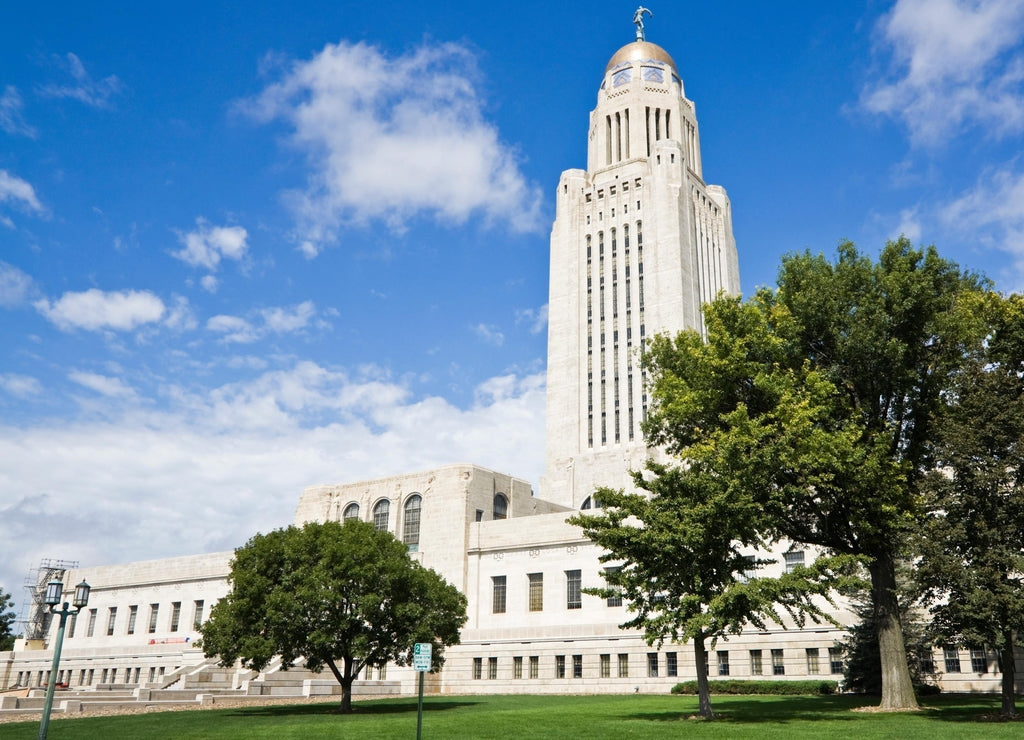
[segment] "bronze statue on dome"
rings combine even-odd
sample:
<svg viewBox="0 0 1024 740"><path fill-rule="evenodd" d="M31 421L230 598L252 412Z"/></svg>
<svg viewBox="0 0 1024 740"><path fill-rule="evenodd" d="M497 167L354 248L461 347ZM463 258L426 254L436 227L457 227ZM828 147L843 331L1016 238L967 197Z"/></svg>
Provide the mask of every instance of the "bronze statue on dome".
<svg viewBox="0 0 1024 740"><path fill-rule="evenodd" d="M653 12L645 7L641 6L634 12L633 21L636 27L636 41L645 41L645 36L644 15L647 14L649 16L653 17Z"/></svg>

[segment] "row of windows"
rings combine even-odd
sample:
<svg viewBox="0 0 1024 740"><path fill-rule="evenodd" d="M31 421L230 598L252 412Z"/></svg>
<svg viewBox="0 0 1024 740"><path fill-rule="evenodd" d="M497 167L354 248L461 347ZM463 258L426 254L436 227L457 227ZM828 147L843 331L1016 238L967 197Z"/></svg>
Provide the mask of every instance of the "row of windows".
<svg viewBox="0 0 1024 740"><path fill-rule="evenodd" d="M125 668L81 669L63 669L58 672L56 684L70 686L91 686L95 682L102 684L114 683L139 684L143 676L147 676L150 683L163 679L167 672L167 668L162 666L150 666L147 670L140 666L130 666ZM31 671L18 671L16 686L31 687L44 687L49 683L50 670ZM178 670L180 666L175 666L170 672Z"/></svg>
<svg viewBox="0 0 1024 740"><path fill-rule="evenodd" d="M568 655L555 655L551 673L544 677L552 676L557 679L572 678L576 679L584 677L584 656L580 654ZM515 656L512 660L512 676L513 680L528 679L539 679L541 674L540 656ZM612 678L613 657L611 653L598 655L598 675L602 678ZM620 653L615 656L615 677L629 678L629 653ZM666 676L678 676L678 661L676 652L665 653ZM498 657L488 657L487 662L486 678L490 680L498 679ZM484 660L481 656L473 659L473 680L484 679ZM648 657L649 666L653 664L657 676L658 653L650 653ZM524 676L524 661L526 672Z"/></svg>
<svg viewBox="0 0 1024 740"><path fill-rule="evenodd" d="M422 498L418 493L408 497L405 501L402 531L402 540L411 550L417 551L420 540L420 530ZM378 531L389 531L390 500L382 499L373 506L371 514L373 524ZM508 499L503 493L496 493L492 503L492 519L497 520L507 519L508 514ZM352 502L345 506L342 515L342 521L360 518L360 507L358 503ZM483 510L477 510L477 521L482 520Z"/></svg>
<svg viewBox="0 0 1024 740"><path fill-rule="evenodd" d="M565 581L566 608L571 610L582 609L582 577L581 570L575 569L564 571ZM528 573L527 580L528 610L532 612L543 611L544 607L544 573ZM507 575L492 576L492 613L497 614L505 613L507 608ZM607 598L607 606L622 606L622 600L620 594Z"/></svg>
<svg viewBox="0 0 1024 740"><path fill-rule="evenodd" d="M129 605L127 612L127 619L124 634L131 635L144 632L151 634L157 633L161 604L152 602L148 607L148 618L145 625L138 625L139 605ZM168 627L169 632L178 632L182 626L182 601L171 602L170 617ZM198 630L203 622L205 605L204 600L194 600L192 606L192 614L191 629ZM106 609L106 636L114 636L117 630L118 614L118 607L112 606ZM95 636L99 613L99 608L91 608L85 614L87 620L85 637ZM75 638L79 614L73 614L67 629L67 638Z"/></svg>
<svg viewBox="0 0 1024 740"><path fill-rule="evenodd" d="M766 650L749 650L749 675L765 675L765 658L769 658L771 675L786 675L786 661L783 648ZM659 678L663 667L665 677L675 677L679 675L679 663L677 652L658 653L650 652L646 654L646 665L647 677ZM584 655L570 655L571 663L567 663L567 655L555 655L552 676L556 678L584 678ZM807 675L823 674L825 666L819 648L806 648L804 655ZM721 650L716 653L717 676L730 676L733 670L729 651ZM840 675L843 671L842 654L840 648L828 648L828 673ZM601 678L612 678L612 653L598 655L597 675ZM618 653L615 662L615 677L629 677L629 653ZM540 678L540 656L528 656L528 679ZM493 680L498 678L498 657L488 657L486 677ZM524 658L516 655L513 659L512 679L522 679ZM476 657L473 663L473 678L478 680L484 677L483 657Z"/></svg>

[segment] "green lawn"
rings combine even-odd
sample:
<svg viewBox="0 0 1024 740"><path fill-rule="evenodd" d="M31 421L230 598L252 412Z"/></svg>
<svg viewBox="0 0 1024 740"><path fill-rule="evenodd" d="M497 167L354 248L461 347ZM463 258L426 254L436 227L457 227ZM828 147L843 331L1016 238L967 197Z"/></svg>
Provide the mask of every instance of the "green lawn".
<svg viewBox="0 0 1024 740"><path fill-rule="evenodd" d="M505 696L427 697L424 707L423 738L433 740L494 738L500 740L551 738L660 738L684 736L696 738L895 738L902 740L949 738L1019 738L1024 736L1024 722L1005 723L993 719L999 708L998 696L944 696L928 698L924 712L888 714L851 711L872 702L848 696L799 697L715 696L712 702L721 719L712 723L694 719L696 697L628 695L624 696ZM298 705L201 711L185 711L113 717L54 720L49 727L49 740L80 740L143 739L147 740L250 739L371 738L378 740L415 738L416 700L411 699L358 702L354 715L338 715L331 704ZM0 740L31 740L37 736L38 723L0 724Z"/></svg>

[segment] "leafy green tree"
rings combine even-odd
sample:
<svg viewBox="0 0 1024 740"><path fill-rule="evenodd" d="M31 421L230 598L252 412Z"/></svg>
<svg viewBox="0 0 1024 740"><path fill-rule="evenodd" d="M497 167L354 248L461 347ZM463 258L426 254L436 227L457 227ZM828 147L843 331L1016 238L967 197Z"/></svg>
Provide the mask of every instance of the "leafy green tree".
<svg viewBox="0 0 1024 740"><path fill-rule="evenodd" d="M650 495L599 489L602 510L572 517L569 521L582 527L586 536L606 551L600 560L622 564L605 572L607 587L586 590L600 596L622 595L633 617L621 627L644 630L647 643L660 645L667 639L678 643L693 642L701 716L713 718L707 674L707 643L739 632L750 623L764 629L766 619L784 624L783 610L800 626L808 616L817 622L829 619L813 596L829 599L830 584L835 584L834 562L823 559L810 568L798 568L775 579L751 576L768 561L755 561L741 551L762 545L760 512L753 498L718 475L705 460L691 459L685 468L649 463L646 474L636 473L633 480Z"/></svg>
<svg viewBox="0 0 1024 740"><path fill-rule="evenodd" d="M920 482L931 463L928 444L948 376L962 359L965 347L980 327L961 306L966 296L978 294L980 281L939 256L934 249L916 250L904 239L888 243L875 264L848 242L840 245L835 263L809 253L786 256L780 268L777 290L761 289L749 301L721 298L706 309L707 343L691 333L675 338L655 338L644 360L652 381L653 409L645 428L649 440L689 460L693 450L712 443L729 453L722 456L734 485L744 487L771 516L765 535L821 547L832 553L863 558L869 571L882 674L882 709L916 707L900 622L895 567L921 517Z"/></svg>
<svg viewBox="0 0 1024 740"><path fill-rule="evenodd" d="M937 427L937 459L940 469L929 477L930 513L919 546L921 557L916 577L934 601L932 627L938 639L951 643L992 646L998 653L1002 678L1001 714L1015 717L1015 634L1024 633L1024 376L1024 298L1014 295L1004 299L991 294L984 303L979 302L978 312L992 316L992 332L955 375L949 403Z"/></svg>
<svg viewBox="0 0 1024 740"><path fill-rule="evenodd" d="M438 574L412 561L403 542L365 522L350 520L343 522L310 523L255 536L235 552L230 574L231 592L215 605L202 629L202 646L207 657L219 657L222 665L233 665L239 658L246 667L259 671L279 654L285 667L301 657L308 668L317 672L326 666L342 687L341 712L352 712L351 688L356 675L367 666L383 666L389 662L411 665L414 643L432 642L434 669L442 665L444 645L458 644L460 630L466 619L466 598Z"/></svg>
<svg viewBox="0 0 1024 740"><path fill-rule="evenodd" d="M15 638L11 628L16 619L16 615L13 610L14 604L12 597L0 587L0 651L8 651L13 649Z"/></svg>

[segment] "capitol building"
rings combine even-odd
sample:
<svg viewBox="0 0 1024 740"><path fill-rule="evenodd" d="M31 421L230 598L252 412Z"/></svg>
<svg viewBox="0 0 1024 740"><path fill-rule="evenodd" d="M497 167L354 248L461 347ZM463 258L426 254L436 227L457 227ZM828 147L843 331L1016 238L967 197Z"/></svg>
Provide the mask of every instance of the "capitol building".
<svg viewBox="0 0 1024 740"><path fill-rule="evenodd" d="M647 645L641 632L619 629L630 617L621 599L590 596L582 590L603 585L601 551L565 520L576 512L597 507L595 487L632 488L630 471L665 453L647 447L640 429L650 402L639 354L647 337L703 327L701 305L721 293L740 294L739 266L732 226L732 207L725 188L704 182L696 104L686 96L679 68L665 49L644 39L641 26L636 40L613 52L604 70L594 70L598 101L589 118L586 169L564 170L557 185L550 249L545 475L536 483L464 462L367 481L328 483L307 488L299 495L293 523L360 518L388 531L408 545L411 556L459 588L468 598L468 617L459 645L448 647L443 671L428 676L428 691L445 694L666 692L676 682L696 678L691 644ZM316 695L341 691L332 677L274 663L261 673L218 666L194 646L213 605L227 593L231 551L141 562L54 570L69 592L84 578L93 587L88 606L68 623L57 681L74 689L132 692L142 698L207 687L244 694ZM841 679L843 629L811 623L803 628L776 624L719 640L709 653L710 677ZM12 652L0 653L0 689L46 685L58 626L39 606L34 625ZM414 694L417 673L392 664L365 670L354 686L355 695ZM964 650L964 672L940 676L945 688L998 691L999 674L969 672L974 651ZM812 561L815 552L781 542L773 554L775 573ZM842 601L831 613L843 625L856 619Z"/></svg>

